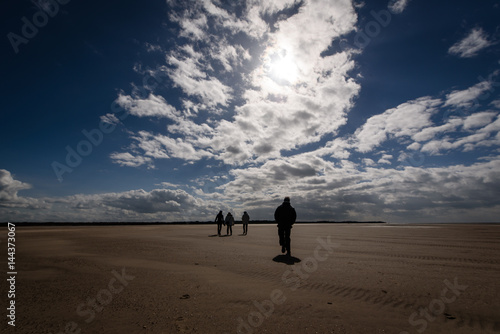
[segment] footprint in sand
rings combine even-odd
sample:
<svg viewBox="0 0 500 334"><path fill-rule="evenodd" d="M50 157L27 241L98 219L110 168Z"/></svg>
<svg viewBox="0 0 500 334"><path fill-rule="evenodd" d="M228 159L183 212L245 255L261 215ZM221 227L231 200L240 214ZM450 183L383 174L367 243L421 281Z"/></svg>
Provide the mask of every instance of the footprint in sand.
<svg viewBox="0 0 500 334"><path fill-rule="evenodd" d="M187 325L183 324L183 322L185 319L181 316L174 321L176 322L175 325L176 331L180 333L185 333L189 332L189 329Z"/></svg>
<svg viewBox="0 0 500 334"><path fill-rule="evenodd" d="M455 320L457 318L447 313L444 313L444 315L447 319L451 320Z"/></svg>

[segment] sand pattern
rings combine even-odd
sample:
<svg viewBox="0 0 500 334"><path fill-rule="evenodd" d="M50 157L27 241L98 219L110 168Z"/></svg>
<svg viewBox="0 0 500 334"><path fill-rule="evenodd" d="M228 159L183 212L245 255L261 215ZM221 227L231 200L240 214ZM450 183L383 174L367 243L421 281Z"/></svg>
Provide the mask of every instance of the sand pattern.
<svg viewBox="0 0 500 334"><path fill-rule="evenodd" d="M27 333L313 333L500 333L500 225L429 225L407 226L330 224L326 225L296 225L292 231L292 253L295 260L287 262L281 254L275 225L251 225L247 236L240 236L238 224L232 237L213 237L216 225L155 226L18 227L18 283L16 332Z"/></svg>

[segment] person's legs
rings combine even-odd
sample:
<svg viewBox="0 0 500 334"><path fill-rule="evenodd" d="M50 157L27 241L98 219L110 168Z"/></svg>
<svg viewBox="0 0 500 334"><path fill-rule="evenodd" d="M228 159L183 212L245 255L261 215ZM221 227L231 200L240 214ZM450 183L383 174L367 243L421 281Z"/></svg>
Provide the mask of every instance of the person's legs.
<svg viewBox="0 0 500 334"><path fill-rule="evenodd" d="M220 237L221 233L222 224L219 224L218 222L217 227L217 232Z"/></svg>
<svg viewBox="0 0 500 334"><path fill-rule="evenodd" d="M282 253L284 253L286 248L284 235L285 229L281 226L278 225L278 229L279 241L280 246L282 246L282 250L281 248Z"/></svg>
<svg viewBox="0 0 500 334"><path fill-rule="evenodd" d="M289 228L285 228L287 229L284 229L285 249L286 247L287 255L291 255L291 241L290 237L291 229Z"/></svg>
<svg viewBox="0 0 500 334"><path fill-rule="evenodd" d="M230 235L232 235L232 225L229 226L230 231Z"/></svg>

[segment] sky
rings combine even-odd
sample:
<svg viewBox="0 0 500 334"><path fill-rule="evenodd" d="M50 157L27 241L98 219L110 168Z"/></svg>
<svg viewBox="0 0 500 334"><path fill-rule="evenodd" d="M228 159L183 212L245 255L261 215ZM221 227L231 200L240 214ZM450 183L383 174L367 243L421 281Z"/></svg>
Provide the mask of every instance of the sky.
<svg viewBox="0 0 500 334"><path fill-rule="evenodd" d="M219 210L232 212L238 219L246 210L252 219L273 220L274 209L289 195L300 221L380 220L395 223L448 222L496 222L500 214L500 1L330 0L225 1L221 0L82 1L68 0L12 0L5 3L1 21L2 34L0 152L0 221L64 222L69 221L212 221Z"/></svg>

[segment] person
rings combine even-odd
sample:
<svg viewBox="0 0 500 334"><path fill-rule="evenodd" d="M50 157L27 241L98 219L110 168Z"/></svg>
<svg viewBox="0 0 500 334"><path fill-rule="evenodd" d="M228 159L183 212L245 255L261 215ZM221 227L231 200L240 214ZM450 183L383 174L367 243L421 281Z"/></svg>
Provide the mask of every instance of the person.
<svg viewBox="0 0 500 334"><path fill-rule="evenodd" d="M234 225L234 219L231 213L229 211L225 219L225 223L227 226L227 235L232 235L232 225Z"/></svg>
<svg viewBox="0 0 500 334"><path fill-rule="evenodd" d="M219 211L219 212L216 217L215 221L217 224L217 231L219 237L221 234L222 225L224 222L224 217L222 211Z"/></svg>
<svg viewBox="0 0 500 334"><path fill-rule="evenodd" d="M248 229L248 225L250 218L247 212L245 211L242 217L243 231L243 235L247 235Z"/></svg>
<svg viewBox="0 0 500 334"><path fill-rule="evenodd" d="M289 197L285 197L283 202L276 210L274 216L277 223L278 228L279 242L282 248L282 253L287 252L286 256L291 256L291 243L290 239L291 229L296 220L296 213L295 209L291 206Z"/></svg>

